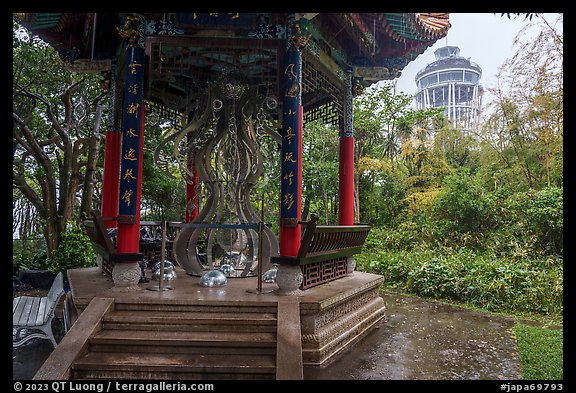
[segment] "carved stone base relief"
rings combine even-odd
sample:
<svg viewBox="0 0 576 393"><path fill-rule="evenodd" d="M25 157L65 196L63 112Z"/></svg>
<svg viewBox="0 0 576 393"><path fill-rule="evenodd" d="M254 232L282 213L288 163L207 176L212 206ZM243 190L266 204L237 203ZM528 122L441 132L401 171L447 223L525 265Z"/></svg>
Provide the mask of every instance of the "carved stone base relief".
<svg viewBox="0 0 576 393"><path fill-rule="evenodd" d="M385 305L383 300L379 295L379 289L375 288L355 295L316 313L301 315L303 359L305 365L320 365L357 340L383 319L385 314Z"/></svg>
<svg viewBox="0 0 576 393"><path fill-rule="evenodd" d="M117 292L125 292L138 290L142 289L138 285L141 275L141 270L138 262L132 262L128 263L115 263L112 273L112 278L114 283L114 287L110 290Z"/></svg>

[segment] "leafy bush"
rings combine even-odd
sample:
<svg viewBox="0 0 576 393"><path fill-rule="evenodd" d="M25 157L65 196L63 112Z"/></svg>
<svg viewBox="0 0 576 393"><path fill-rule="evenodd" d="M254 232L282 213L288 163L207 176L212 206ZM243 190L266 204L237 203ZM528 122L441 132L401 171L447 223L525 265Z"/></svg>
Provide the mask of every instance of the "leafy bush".
<svg viewBox="0 0 576 393"><path fill-rule="evenodd" d="M446 220L453 223L453 230L461 232L482 230L485 227L488 208L483 189L478 181L470 175L469 169L465 167L461 167L450 175L445 177L442 190L435 199L433 205L433 210L439 218Z"/></svg>
<svg viewBox="0 0 576 393"><path fill-rule="evenodd" d="M47 254L45 240L42 238L38 239L27 239L28 245L25 251L23 248L21 239L13 239L13 275L16 276L19 270L43 270L47 269Z"/></svg>
<svg viewBox="0 0 576 393"><path fill-rule="evenodd" d="M382 275L386 286L397 288L405 292L425 297L456 301L497 312L522 312L561 317L563 310L563 265L546 258L529 259L521 262L508 258L496 257L484 252L480 253L466 248L455 249L448 247L440 247L436 249L405 251L395 251L383 250L371 252L366 251L356 257L357 269Z"/></svg>
<svg viewBox="0 0 576 393"><path fill-rule="evenodd" d="M48 265L48 269L54 273L62 272L66 273L68 269L91 267L96 266L95 257L89 237L75 223L69 222L63 235L58 247L49 260Z"/></svg>
<svg viewBox="0 0 576 393"><path fill-rule="evenodd" d="M538 191L532 190L516 193L503 200L499 201L492 199L493 203L492 209L498 221L498 227L491 233L487 233L485 244L493 253L524 259L532 255L561 255L563 251L563 188L550 187Z"/></svg>
<svg viewBox="0 0 576 393"><path fill-rule="evenodd" d="M561 254L563 251L563 188L550 187L552 188L545 188L534 193L525 212L527 225L531 232L535 235L538 240L537 245L544 250Z"/></svg>

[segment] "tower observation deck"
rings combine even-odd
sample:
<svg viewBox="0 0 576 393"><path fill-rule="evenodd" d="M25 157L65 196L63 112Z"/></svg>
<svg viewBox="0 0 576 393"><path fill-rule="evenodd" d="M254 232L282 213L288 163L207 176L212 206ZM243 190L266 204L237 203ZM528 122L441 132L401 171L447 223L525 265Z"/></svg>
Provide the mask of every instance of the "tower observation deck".
<svg viewBox="0 0 576 393"><path fill-rule="evenodd" d="M417 91L415 98L417 110L429 107L445 107L446 115L454 127L460 127L465 130L474 128L477 122L480 110L481 100L483 90L479 83L482 73L481 67L460 55L460 49L456 46L446 46L435 50L436 61L429 64L417 73L415 79L417 86Z"/></svg>

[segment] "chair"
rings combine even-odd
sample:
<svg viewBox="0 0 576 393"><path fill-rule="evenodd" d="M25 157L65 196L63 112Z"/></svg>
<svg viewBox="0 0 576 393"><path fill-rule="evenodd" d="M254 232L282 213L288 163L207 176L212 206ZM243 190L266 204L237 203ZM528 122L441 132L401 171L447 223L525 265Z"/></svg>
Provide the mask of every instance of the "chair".
<svg viewBox="0 0 576 393"><path fill-rule="evenodd" d="M26 342L34 338L50 339L55 348L57 344L52 331L51 322L54 317L56 307L62 295L65 293L63 283L63 277L60 271L56 276L46 297L20 296L13 299L13 328L20 329L26 329L28 333L17 341L13 341L13 348L21 346Z"/></svg>

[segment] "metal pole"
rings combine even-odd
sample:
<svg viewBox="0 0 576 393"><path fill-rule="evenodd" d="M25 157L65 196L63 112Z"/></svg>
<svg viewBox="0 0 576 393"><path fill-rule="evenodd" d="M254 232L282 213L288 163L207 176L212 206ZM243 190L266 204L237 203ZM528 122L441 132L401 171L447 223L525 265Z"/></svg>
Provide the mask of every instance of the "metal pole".
<svg viewBox="0 0 576 393"><path fill-rule="evenodd" d="M161 261L160 268L159 287L159 291L163 290L164 273L165 261L165 239L166 225L166 221L162 219L161 226L161 248L160 263Z"/></svg>
<svg viewBox="0 0 576 393"><path fill-rule="evenodd" d="M257 289L260 294L262 291L262 273L263 275L262 268L262 258L263 236L264 214L264 197L262 197L261 204L261 216L258 228L259 236L258 260L257 270L258 274Z"/></svg>
<svg viewBox="0 0 576 393"><path fill-rule="evenodd" d="M160 272L159 283L157 287L153 286L147 287L148 290L163 291L174 289L174 287L170 285L164 286L164 273L165 261L166 239L166 227L167 223L166 220L162 220L161 225L161 244L160 267Z"/></svg>
<svg viewBox="0 0 576 393"><path fill-rule="evenodd" d="M252 293L257 293L259 294L272 292L273 290L269 290L263 291L262 286L262 279L263 271L262 273L263 259L263 243L264 221L264 195L262 195L261 206L261 214L260 221L258 224L258 233L259 237L258 244L258 254L257 277L257 286L256 290L252 289L248 289L247 292Z"/></svg>

